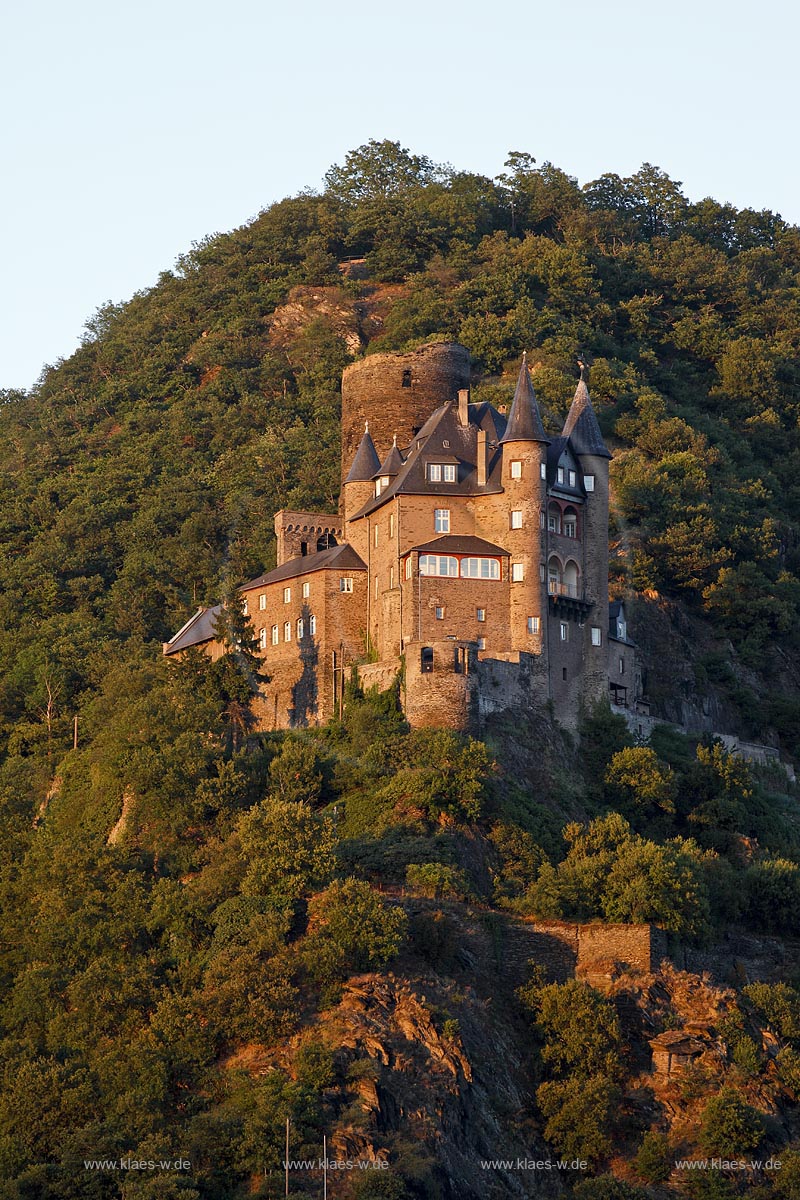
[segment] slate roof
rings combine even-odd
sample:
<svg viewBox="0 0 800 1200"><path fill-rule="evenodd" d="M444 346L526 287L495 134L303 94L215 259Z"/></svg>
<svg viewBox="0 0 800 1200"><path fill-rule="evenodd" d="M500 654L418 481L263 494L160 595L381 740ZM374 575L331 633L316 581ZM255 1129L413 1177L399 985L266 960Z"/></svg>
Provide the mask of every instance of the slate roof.
<svg viewBox="0 0 800 1200"><path fill-rule="evenodd" d="M217 605L209 608L201 607L168 642L164 643L162 648L165 655L169 655L196 645L202 644L215 638L214 626L223 606Z"/></svg>
<svg viewBox="0 0 800 1200"><path fill-rule="evenodd" d="M508 551L479 537L471 535L443 535L426 543L413 547L412 550L422 553L432 553L445 555L456 554L474 556L510 556Z"/></svg>
<svg viewBox="0 0 800 1200"><path fill-rule="evenodd" d="M559 484L557 480L557 469L562 455L567 448L573 450L569 443L569 439L563 436L554 439L548 448L546 464L548 487L569 496L572 499L583 499L586 495L582 480L582 475L579 462L574 458L576 472L576 487L570 487L568 483Z"/></svg>
<svg viewBox="0 0 800 1200"><path fill-rule="evenodd" d="M617 633L617 619L623 607L623 601L614 601L609 603L609 639L631 646L636 646L635 642L627 636L624 638L620 638ZM626 630L627 628L627 618L626 620Z"/></svg>
<svg viewBox="0 0 800 1200"><path fill-rule="evenodd" d="M449 402L435 410L403 452L401 468L379 497L371 497L354 515L353 520L366 516L398 494L415 494L448 496L498 493L502 491L499 442L506 425L505 418L488 403L468 406L468 424L464 427L459 419L457 406ZM477 443L479 430L486 432L489 455L486 485L479 487L477 483ZM456 482L430 481L427 477L427 463L454 463L458 465ZM378 476L387 473L380 469L374 473Z"/></svg>
<svg viewBox="0 0 800 1200"><path fill-rule="evenodd" d="M345 482L361 482L371 480L381 464L367 425L366 426L354 459L347 476Z"/></svg>
<svg viewBox="0 0 800 1200"><path fill-rule="evenodd" d="M582 372L563 430L563 435L569 438L573 448L577 454L608 458L612 457L605 445Z"/></svg>
<svg viewBox="0 0 800 1200"><path fill-rule="evenodd" d="M545 434L534 390L527 365L527 357L524 353L510 414L505 432L501 440L503 443L519 441L530 441L548 444L550 440Z"/></svg>
<svg viewBox="0 0 800 1200"><path fill-rule="evenodd" d="M291 559L280 566L240 586L239 591L243 592L324 569L367 570L366 565L350 545L346 543L331 547L313 554Z"/></svg>
<svg viewBox="0 0 800 1200"><path fill-rule="evenodd" d="M402 468L404 461L395 441L383 461L375 472L373 478L396 476Z"/></svg>

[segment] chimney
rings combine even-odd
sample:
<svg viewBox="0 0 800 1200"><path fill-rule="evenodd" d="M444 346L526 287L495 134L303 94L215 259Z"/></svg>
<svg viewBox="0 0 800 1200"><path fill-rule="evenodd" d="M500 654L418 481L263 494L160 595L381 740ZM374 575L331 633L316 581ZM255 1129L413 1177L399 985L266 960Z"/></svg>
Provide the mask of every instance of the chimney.
<svg viewBox="0 0 800 1200"><path fill-rule="evenodd" d="M488 452L488 442L486 430L481 429L478 431L477 446L477 484L480 488L486 486L487 480Z"/></svg>
<svg viewBox="0 0 800 1200"><path fill-rule="evenodd" d="M462 427L466 428L468 424L469 389L461 389L458 393L458 405L459 421Z"/></svg>

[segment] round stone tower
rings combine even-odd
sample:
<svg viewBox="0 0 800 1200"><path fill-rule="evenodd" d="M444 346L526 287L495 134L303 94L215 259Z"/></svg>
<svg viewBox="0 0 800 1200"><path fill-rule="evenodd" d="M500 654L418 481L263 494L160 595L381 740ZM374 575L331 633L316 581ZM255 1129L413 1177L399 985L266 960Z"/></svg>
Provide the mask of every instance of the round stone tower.
<svg viewBox="0 0 800 1200"><path fill-rule="evenodd" d="M399 447L406 447L434 410L446 402L456 400L459 390L470 387L470 354L466 348L456 343L435 343L404 353L371 355L347 367L342 378L342 481L346 478L354 460L367 422L378 456L382 460L391 447L395 433Z"/></svg>

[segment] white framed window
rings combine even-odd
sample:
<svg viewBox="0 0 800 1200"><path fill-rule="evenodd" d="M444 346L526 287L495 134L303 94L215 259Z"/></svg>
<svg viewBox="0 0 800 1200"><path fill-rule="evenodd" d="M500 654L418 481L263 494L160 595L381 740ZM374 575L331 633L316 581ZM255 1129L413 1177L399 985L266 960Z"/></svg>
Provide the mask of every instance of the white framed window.
<svg viewBox="0 0 800 1200"><path fill-rule="evenodd" d="M261 611L265 610L267 606L267 598L266 593L261 593L259 596L258 606Z"/></svg>
<svg viewBox="0 0 800 1200"><path fill-rule="evenodd" d="M564 642L568 641L568 636L569 630L567 622L560 622L560 640Z"/></svg>
<svg viewBox="0 0 800 1200"><path fill-rule="evenodd" d="M545 529L545 515L544 510L540 510L539 517L539 524L541 529Z"/></svg>
<svg viewBox="0 0 800 1200"><path fill-rule="evenodd" d="M540 629L540 618L537 616L531 616L527 618L527 632L531 635L538 634Z"/></svg>
<svg viewBox="0 0 800 1200"><path fill-rule="evenodd" d="M302 597L305 599L309 598L310 594L310 582L304 582L302 585Z"/></svg>
<svg viewBox="0 0 800 1200"><path fill-rule="evenodd" d="M459 573L459 562L457 558L450 556L443 556L420 554L419 559L419 569L420 575L430 576L429 575L457 577Z"/></svg>
<svg viewBox="0 0 800 1200"><path fill-rule="evenodd" d="M510 464L510 477L513 479L521 479L522 475L522 463L518 460L513 460Z"/></svg>
<svg viewBox="0 0 800 1200"><path fill-rule="evenodd" d="M544 582L546 573L544 564L540 562L539 571L540 582Z"/></svg>
<svg viewBox="0 0 800 1200"><path fill-rule="evenodd" d="M523 525L523 517L522 510L512 510L510 514L510 529L521 529Z"/></svg>
<svg viewBox="0 0 800 1200"><path fill-rule="evenodd" d="M428 480L432 482L441 482L442 478L442 468L441 464L431 463L428 466Z"/></svg>
<svg viewBox="0 0 800 1200"><path fill-rule="evenodd" d="M379 542L379 528L377 523L374 528L374 546L377 547Z"/></svg>
<svg viewBox="0 0 800 1200"><path fill-rule="evenodd" d="M242 600L242 612L246 617L249 613L248 600L246 596Z"/></svg>
<svg viewBox="0 0 800 1200"><path fill-rule="evenodd" d="M380 478L379 482L381 486L381 491L385 490L389 486L390 480L390 476L384 476Z"/></svg>
<svg viewBox="0 0 800 1200"><path fill-rule="evenodd" d="M546 463L542 462L540 465L540 476L542 480L546 480L547 471L546 468Z"/></svg>
<svg viewBox="0 0 800 1200"><path fill-rule="evenodd" d="M291 599L291 588L286 586L283 590L283 603L290 603Z"/></svg>
<svg viewBox="0 0 800 1200"><path fill-rule="evenodd" d="M412 579L413 567L412 558L410 554L405 561L405 579Z"/></svg>
<svg viewBox="0 0 800 1200"><path fill-rule="evenodd" d="M389 537L394 539L395 531L395 516L392 512L389 517Z"/></svg>
<svg viewBox="0 0 800 1200"><path fill-rule="evenodd" d="M548 514L548 531L554 533L560 533L560 516L555 514Z"/></svg>
<svg viewBox="0 0 800 1200"><path fill-rule="evenodd" d="M573 470L569 470L568 474L569 484L570 488L576 488L576 472Z"/></svg>
<svg viewBox="0 0 800 1200"><path fill-rule="evenodd" d="M482 608L478 608L476 611L477 621L481 623L485 622L486 618L486 610Z"/></svg>
<svg viewBox="0 0 800 1200"><path fill-rule="evenodd" d="M352 577L345 577L339 579L340 592L347 593L352 593L353 589L353 581Z"/></svg>
<svg viewBox="0 0 800 1200"><path fill-rule="evenodd" d="M443 481L447 483L456 483L456 464L443 464L442 473Z"/></svg>
<svg viewBox="0 0 800 1200"><path fill-rule="evenodd" d="M436 509L434 524L436 533L450 533L450 509Z"/></svg>
<svg viewBox="0 0 800 1200"><path fill-rule="evenodd" d="M591 644L594 646L600 646L602 643L602 633L600 628L592 626L591 629Z"/></svg>
<svg viewBox="0 0 800 1200"><path fill-rule="evenodd" d="M479 637L477 640L477 647L479 651L486 650L486 641L485 637Z"/></svg>
<svg viewBox="0 0 800 1200"><path fill-rule="evenodd" d="M296 636L298 641L302 640L304 633L304 620L301 618L299 618L296 623Z"/></svg>
<svg viewBox="0 0 800 1200"><path fill-rule="evenodd" d="M279 645L279 627L277 624L272 626L271 635L271 640L273 645Z"/></svg>
<svg viewBox="0 0 800 1200"><path fill-rule="evenodd" d="M564 468L559 466L557 469L557 482L562 485L565 481L565 472Z"/></svg>
<svg viewBox="0 0 800 1200"><path fill-rule="evenodd" d="M291 642L291 622L284 622L284 642Z"/></svg>
<svg viewBox="0 0 800 1200"><path fill-rule="evenodd" d="M620 676L624 675L625 671L625 661L623 657L619 657L619 672Z"/></svg>
<svg viewBox="0 0 800 1200"><path fill-rule="evenodd" d="M435 609L435 616L436 620L443 620L445 615L445 609L441 606L437 606Z"/></svg>
<svg viewBox="0 0 800 1200"><path fill-rule="evenodd" d="M317 624L315 615L311 615L309 618L309 633L312 637L316 635L316 630Z"/></svg>
<svg viewBox="0 0 800 1200"><path fill-rule="evenodd" d="M512 563L511 570L511 582L520 582L524 580L524 565L521 563Z"/></svg>
<svg viewBox="0 0 800 1200"><path fill-rule="evenodd" d="M594 475L584 475L583 478L584 489L588 492L593 492L595 484L595 479Z"/></svg>
<svg viewBox="0 0 800 1200"><path fill-rule="evenodd" d="M259 631L259 648L263 650L267 648L267 632L266 628L261 628Z"/></svg>
<svg viewBox="0 0 800 1200"><path fill-rule="evenodd" d="M500 579L500 560L489 558L463 558L461 562L461 577L468 578Z"/></svg>
<svg viewBox="0 0 800 1200"><path fill-rule="evenodd" d="M577 525L576 518L571 515L565 515L564 522L564 535L570 538L575 538L577 535Z"/></svg>
<svg viewBox="0 0 800 1200"><path fill-rule="evenodd" d="M626 622L623 620L618 618L617 623L617 634L619 638L623 640L626 639Z"/></svg>

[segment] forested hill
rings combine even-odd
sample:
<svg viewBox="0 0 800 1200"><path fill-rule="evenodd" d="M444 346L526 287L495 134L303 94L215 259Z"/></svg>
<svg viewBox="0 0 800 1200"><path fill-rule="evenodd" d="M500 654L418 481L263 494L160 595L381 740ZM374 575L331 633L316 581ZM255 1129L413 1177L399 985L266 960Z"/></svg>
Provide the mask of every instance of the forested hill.
<svg viewBox="0 0 800 1200"><path fill-rule="evenodd" d="M194 609L273 563L273 513L281 507L333 509L339 492L339 377L352 356L454 338L473 352L475 396L506 404L525 349L549 429L559 428L575 386L579 354L591 363L590 389L613 456L612 588L641 610L634 634L667 682L688 663L689 685L724 693L744 732L773 739L793 758L800 735L800 539L800 232L776 215L688 199L657 167L581 185L556 167L513 152L499 180L443 168L386 141L359 148L326 175L325 189L279 202L240 230L206 239L130 303L100 309L73 357L47 370L30 394L3 393L0 423L0 1200L209 1200L282 1194L285 1119L297 1158L318 1158L324 1135L339 1157L385 1157L392 1169L337 1179L341 1200L492 1200L528 1194L519 1177L487 1175L481 1158L562 1155L629 1179L578 1182L582 1199L662 1197L670 1158L765 1151L788 1164L755 1195L788 1200L800 1179L799 1153L800 990L773 976L800 958L800 822L788 782L662 726L642 748L608 709L587 715L577 750L544 714L490 724L483 743L437 730L409 731L392 693L364 696L351 684L343 719L318 730L249 736L240 654L168 664L160 647ZM674 970L621 984L620 1005L581 982L523 981L528 929L520 917L652 923L696 950L737 929L770 978L743 988L744 957L730 968L736 993ZM682 1087L650 1077L649 1038L694 1023L717 1031L712 1066ZM138 1174L83 1164L128 1157L190 1161L191 1168ZM321 1179L297 1173L292 1195L320 1195Z"/></svg>
<svg viewBox="0 0 800 1200"><path fill-rule="evenodd" d="M674 596L707 613L756 668L779 639L782 651L796 655L799 601L797 521L800 516L800 288L800 231L774 214L686 200L677 184L649 164L627 180L609 174L583 187L559 169L514 152L504 177L494 180L436 166L392 143L369 143L328 173L325 191L285 199L234 233L209 237L128 304L104 307L90 320L82 349L44 375L29 396L6 393L0 414L4 461L0 510L3 675L0 686L3 734L37 738L49 685L65 720L114 662L125 640L169 637L199 601L219 596L222 576L250 577L271 561L273 511L282 506L331 508L337 499L338 380L354 349L402 349L432 337L458 339L471 350L485 393L506 400L511 377L497 380L528 349L540 397L554 420L561 418L574 386L578 352L590 357L592 395L615 453L614 492L624 555L616 566L626 585ZM296 287L312 289L303 320L270 323ZM782 710L778 721L789 731L797 724Z"/></svg>

